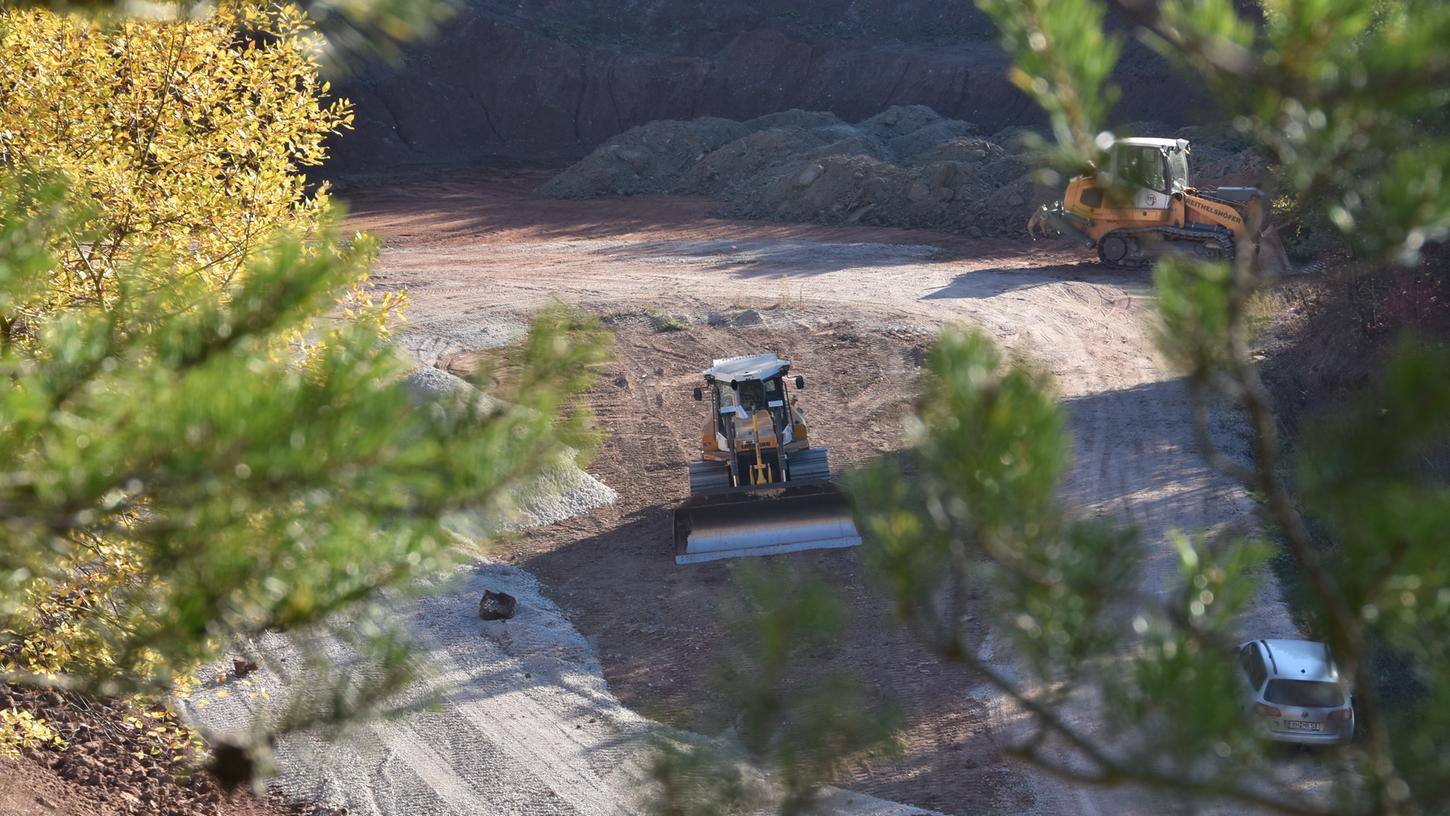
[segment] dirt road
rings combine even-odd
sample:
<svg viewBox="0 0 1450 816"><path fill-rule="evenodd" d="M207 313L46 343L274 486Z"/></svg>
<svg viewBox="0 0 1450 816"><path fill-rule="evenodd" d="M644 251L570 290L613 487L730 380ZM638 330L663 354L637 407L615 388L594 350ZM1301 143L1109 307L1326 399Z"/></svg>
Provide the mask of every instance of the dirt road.
<svg viewBox="0 0 1450 816"><path fill-rule="evenodd" d="M701 416L688 393L711 358L770 347L793 359L810 386L802 398L835 462L846 467L900 447L898 423L925 345L944 323L969 322L1054 373L1071 417L1076 459L1065 493L1084 510L1135 525L1152 546L1143 572L1148 590L1165 588L1175 569L1168 532L1250 523L1247 496L1208 469L1194 448L1185 393L1153 349L1146 276L1105 271L1070 249L1011 241L971 241L929 232L732 222L712 218L709 201L658 197L586 202L545 201L528 193L544 176L444 174L355 190L353 224L385 238L376 285L410 291L410 325L402 340L417 356L466 371L469 350L495 346L518 333L529 313L556 298L597 312L618 325L617 360L592 396L609 441L590 472L621 494L612 506L523 536L510 544L510 560L539 577L545 593L595 646L610 690L629 710L711 734L729 724L711 684L720 633L713 608L736 590L726 566L676 567L669 556L668 509L685 494L684 466ZM865 675L898 700L905 720L902 757L862 760L843 772L840 784L865 793L955 813L1144 813L1142 799L1076 793L1005 762L997 750L1009 729L1010 712L994 694L935 658L892 625L850 551L793 556L800 569L839 585L854 610L844 638L826 653L807 655L800 682L844 667ZM1288 614L1269 592L1258 615L1258 636L1292 635ZM692 323L688 331L656 332L649 322L657 314L679 315Z"/></svg>

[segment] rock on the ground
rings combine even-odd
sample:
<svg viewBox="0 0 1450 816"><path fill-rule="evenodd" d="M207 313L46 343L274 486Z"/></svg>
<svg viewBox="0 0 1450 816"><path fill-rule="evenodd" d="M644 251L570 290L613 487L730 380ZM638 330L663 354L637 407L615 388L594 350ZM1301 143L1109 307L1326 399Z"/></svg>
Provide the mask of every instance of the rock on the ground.
<svg viewBox="0 0 1450 816"><path fill-rule="evenodd" d="M658 314L649 316L649 323L652 329L657 332L667 332L687 330L692 326L689 318L683 315L673 314Z"/></svg>
<svg viewBox="0 0 1450 816"><path fill-rule="evenodd" d="M745 327L759 325L763 323L763 319L758 312L752 309L746 309L737 314L732 322L735 327Z"/></svg>
<svg viewBox="0 0 1450 816"><path fill-rule="evenodd" d="M518 603L515 597L505 592L497 592L490 590L485 590L480 599L478 610L478 614L481 619L489 621L511 619L515 614Z"/></svg>

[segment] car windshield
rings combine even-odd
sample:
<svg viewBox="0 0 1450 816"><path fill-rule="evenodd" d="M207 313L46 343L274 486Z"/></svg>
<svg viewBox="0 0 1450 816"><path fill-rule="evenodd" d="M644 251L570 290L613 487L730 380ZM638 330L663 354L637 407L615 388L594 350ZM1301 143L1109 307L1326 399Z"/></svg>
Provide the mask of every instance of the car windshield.
<svg viewBox="0 0 1450 816"><path fill-rule="evenodd" d="M1290 706L1323 708L1343 706L1345 700L1344 693L1338 685L1332 682L1297 680L1271 680L1265 691L1265 700L1271 703Z"/></svg>

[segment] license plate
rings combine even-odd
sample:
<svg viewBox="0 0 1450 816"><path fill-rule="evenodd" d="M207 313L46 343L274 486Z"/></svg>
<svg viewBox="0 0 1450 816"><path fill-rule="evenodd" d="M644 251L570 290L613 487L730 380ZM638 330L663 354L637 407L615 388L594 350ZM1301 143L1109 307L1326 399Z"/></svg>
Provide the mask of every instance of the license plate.
<svg viewBox="0 0 1450 816"><path fill-rule="evenodd" d="M1314 732L1322 731L1322 723L1307 721L1285 720L1285 725L1288 730L1315 731Z"/></svg>

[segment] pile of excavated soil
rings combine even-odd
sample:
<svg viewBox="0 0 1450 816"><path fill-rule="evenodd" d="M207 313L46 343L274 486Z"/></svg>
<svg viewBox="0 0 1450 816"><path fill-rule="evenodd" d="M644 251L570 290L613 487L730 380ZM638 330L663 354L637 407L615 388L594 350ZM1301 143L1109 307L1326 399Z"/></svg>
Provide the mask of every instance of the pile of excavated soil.
<svg viewBox="0 0 1450 816"><path fill-rule="evenodd" d="M1028 128L1013 127L984 136L969 122L944 118L926 106L895 106L853 125L828 113L793 110L741 122L709 117L688 121L659 121L636 127L614 138L540 187L540 193L559 199L647 193L699 194L721 200L723 215L742 218L943 229L978 237L1022 235L1028 218L1038 205L1059 198L1061 189L1037 185L1024 153ZM1194 141L1195 166L1203 168L1194 181L1212 185L1254 183L1264 165L1241 138L1222 126L1200 126L1177 130L1158 122L1140 122L1122 127L1123 132L1149 135L1168 134Z"/></svg>
<svg viewBox="0 0 1450 816"><path fill-rule="evenodd" d="M1203 186L1218 187L1241 186L1257 186L1263 183L1269 168L1268 160L1260 152L1253 148L1247 148L1198 165L1194 180Z"/></svg>
<svg viewBox="0 0 1450 816"><path fill-rule="evenodd" d="M682 175L700 159L727 144L748 134L751 130L743 123L712 117L703 117L690 121L660 121L633 128L606 143L546 186L550 195L566 198L581 198L601 195L675 192Z"/></svg>
<svg viewBox="0 0 1450 816"><path fill-rule="evenodd" d="M944 118L926 106L895 106L853 125L827 112L786 111L739 123L715 118L650 123L623 133L545 184L540 191L555 198L577 198L644 193L706 194L722 201L728 216L825 223L944 228L976 235L1019 233L1034 206L1053 192L1033 189L1028 165L1017 153L1019 130L1004 134L1000 142L979 134L972 123Z"/></svg>

